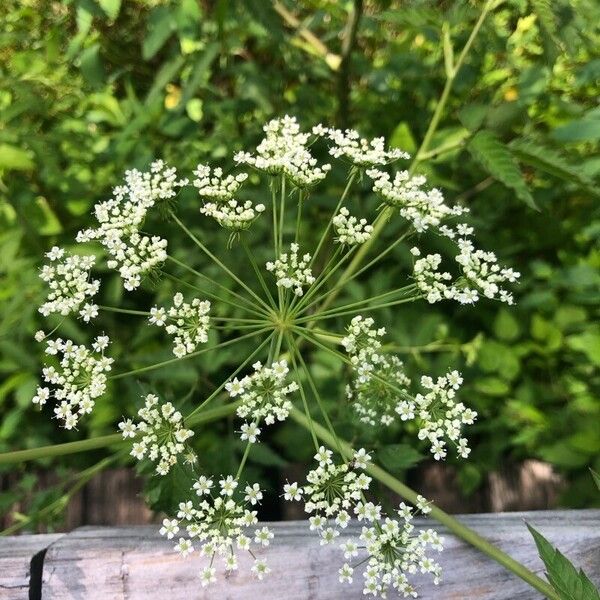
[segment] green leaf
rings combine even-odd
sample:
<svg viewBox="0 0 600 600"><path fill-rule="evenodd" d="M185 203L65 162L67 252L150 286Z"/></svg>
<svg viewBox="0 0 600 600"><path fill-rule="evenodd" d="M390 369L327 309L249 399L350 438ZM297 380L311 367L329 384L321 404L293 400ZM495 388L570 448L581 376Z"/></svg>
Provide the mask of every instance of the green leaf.
<svg viewBox="0 0 600 600"><path fill-rule="evenodd" d="M382 447L377 453L377 460L386 468L391 471L398 471L407 469L411 467L424 459L423 455L408 444L393 444Z"/></svg>
<svg viewBox="0 0 600 600"><path fill-rule="evenodd" d="M121 6L121 0L98 0L98 3L102 9L111 20L115 20L119 14Z"/></svg>
<svg viewBox="0 0 600 600"><path fill-rule="evenodd" d="M600 594L583 570L578 571L564 555L550 544L546 538L531 526L526 524L535 541L540 557L545 564L547 576L550 583L562 600L600 600Z"/></svg>
<svg viewBox="0 0 600 600"><path fill-rule="evenodd" d="M533 167L564 180L571 182L592 192L597 193L594 189L594 183L591 178L587 176L583 170L573 165L558 151L529 140L517 139L511 142L509 146L512 152L518 160Z"/></svg>
<svg viewBox="0 0 600 600"><path fill-rule="evenodd" d="M417 151L417 147L413 135L407 122L403 121L398 124L390 136L389 143L390 147L399 148L411 154Z"/></svg>
<svg viewBox="0 0 600 600"><path fill-rule="evenodd" d="M15 170L28 171L34 169L34 163L31 152L22 149L8 144L0 144L0 169L9 170Z"/></svg>
<svg viewBox="0 0 600 600"><path fill-rule="evenodd" d="M600 475L590 468L590 472L596 485L600 491Z"/></svg>
<svg viewBox="0 0 600 600"><path fill-rule="evenodd" d="M586 355L589 361L595 365L600 366L600 330L593 330L589 329L580 334L567 337L567 344L574 350L582 352Z"/></svg>
<svg viewBox="0 0 600 600"><path fill-rule="evenodd" d="M283 458L267 445L263 443L259 444L254 444L250 452L249 460L253 462L264 466L281 468L287 465L287 463Z"/></svg>
<svg viewBox="0 0 600 600"><path fill-rule="evenodd" d="M551 137L560 142L583 142L588 141L593 142L600 139L600 119L584 118L585 119L575 120L565 125L558 127L551 132Z"/></svg>
<svg viewBox="0 0 600 600"><path fill-rule="evenodd" d="M504 341L513 341L519 337L520 333L520 327L519 323L512 313L505 309L501 309L498 313L494 322L494 334L500 339Z"/></svg>
<svg viewBox="0 0 600 600"><path fill-rule="evenodd" d="M537 210L537 206L526 185L518 165L510 151L495 135L488 131L479 131L471 140L468 145L468 149L474 157L488 172L494 178L515 191L517 197L530 207Z"/></svg>
<svg viewBox="0 0 600 600"><path fill-rule="evenodd" d="M532 7L537 17L541 27L541 36L544 49L546 55L549 63L553 64L563 48L557 33L558 31L558 19L552 9L557 3L550 0L531 0Z"/></svg>
<svg viewBox="0 0 600 600"><path fill-rule="evenodd" d="M174 20L169 10L165 6L160 6L153 11L148 20L148 25L147 32L142 45L142 55L144 60L148 60L155 56L157 52L161 49L175 31L176 25Z"/></svg>

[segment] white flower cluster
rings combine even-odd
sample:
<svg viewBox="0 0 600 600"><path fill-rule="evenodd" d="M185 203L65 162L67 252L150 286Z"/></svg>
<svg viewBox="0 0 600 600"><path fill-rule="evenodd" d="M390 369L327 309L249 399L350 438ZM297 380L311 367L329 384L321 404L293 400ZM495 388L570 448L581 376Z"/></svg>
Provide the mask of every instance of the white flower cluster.
<svg viewBox="0 0 600 600"><path fill-rule="evenodd" d="M185 450L185 442L194 435L194 431L183 428L183 416L169 401L159 406L159 397L153 394L148 394L145 398L145 404L138 412L139 421L136 425L130 418L118 423L124 439L135 438L130 455L139 460L147 458L156 464L156 472L160 475L166 475L177 462L178 455L182 454Z"/></svg>
<svg viewBox="0 0 600 600"><path fill-rule="evenodd" d="M252 224L265 210L265 204L258 204L255 206L249 200L242 203L232 199L221 204L213 203L206 203L201 207L200 212L205 215L214 218L221 227L236 232L247 230Z"/></svg>
<svg viewBox="0 0 600 600"><path fill-rule="evenodd" d="M199 165L194 173L198 177L193 182L194 186L198 188L199 196L213 200L210 202L206 202L200 210L202 214L213 218L223 227L235 232L247 230L265 209L264 204L253 205L251 201L239 202L234 196L248 176L246 173L224 176L221 168L212 169L208 166Z"/></svg>
<svg viewBox="0 0 600 600"><path fill-rule="evenodd" d="M290 252L282 254L275 262L266 262L266 269L270 272L274 272L277 286L287 289L293 288L295 296L303 296L303 286L311 286L315 281L315 279L310 268L311 255L308 252L299 258L299 245L293 242L290 247Z"/></svg>
<svg viewBox="0 0 600 600"><path fill-rule="evenodd" d="M232 497L239 483L231 475L219 481L219 495L213 495L214 482L205 476L201 476L193 487L200 499L197 505L190 501L180 503L177 519L165 519L159 533L171 540L183 528L187 530L188 539L180 537L175 549L185 556L194 551L193 543L196 538L201 544L200 555L210 557L210 566L205 567L201 574L201 583L203 587L216 581L216 570L213 564L214 556L222 557L226 571L237 571L238 565L235 549L248 551L254 556L251 547L253 543L259 547L267 547L273 538L273 534L267 527L255 528L253 539L245 534L246 528L256 525L258 521L256 511L250 510L248 506L254 506L263 497L258 484L246 485L244 501L237 501ZM254 576L261 579L270 572L265 560L256 559L251 570Z"/></svg>
<svg viewBox="0 0 600 600"><path fill-rule="evenodd" d="M49 355L62 355L58 367L45 365L42 371L44 381L54 387L39 387L31 402L42 407L52 396L59 404L54 409L55 417L64 422L65 429L73 429L77 424L80 417L91 412L95 404L95 399L101 396L106 390L107 372L110 371L113 359L104 356L104 351L110 342L107 336L98 336L93 343L91 350L83 345L74 344L71 340L48 340L45 352ZM38 338L43 339L42 335Z"/></svg>
<svg viewBox="0 0 600 600"><path fill-rule="evenodd" d="M362 594L386 598L390 588L394 589L403 597L417 597L417 592L406 576L419 572L432 575L436 586L441 580L441 567L426 554L429 548L439 552L443 551L443 539L432 528L415 533L413 522L413 509L401 502L395 518L387 518L373 525L363 527L359 540L361 544L349 540L340 546L347 560L357 556L359 547L366 548L367 556L360 564L367 563L363 572L364 581ZM351 583L355 567L346 562L339 571L339 581ZM417 506L425 512L430 510L427 505L421 503Z"/></svg>
<svg viewBox="0 0 600 600"><path fill-rule="evenodd" d="M351 216L347 208L342 207L337 215L333 217L332 222L337 235L336 241L341 244L351 246L364 243L370 238L373 231L373 226L368 223L367 219L363 218L359 220L356 216Z"/></svg>
<svg viewBox="0 0 600 600"><path fill-rule="evenodd" d="M191 304L183 301L182 293L176 293L173 298L173 305L167 309L155 306L151 310L149 319L150 323L165 328L168 334L174 336L173 353L176 357L180 358L194 351L198 344L206 343L208 338L210 302L206 300L202 301L196 298L192 300Z"/></svg>
<svg viewBox="0 0 600 600"><path fill-rule="evenodd" d="M510 268L502 268L497 262L497 258L494 253L476 249L470 239L462 238L457 241L460 253L454 258L461 268L462 277L454 282L451 274L440 270L442 259L439 254L428 255L415 261L413 273L416 285L430 303L434 303L444 299L451 299L463 304L473 304L479 300L480 294L491 299L496 299L510 305L514 302L513 295L508 290L501 288L500 284L508 282L513 284L520 277L519 273ZM410 250L415 257L420 254L418 248Z"/></svg>
<svg viewBox="0 0 600 600"><path fill-rule="evenodd" d="M352 404L361 422L373 426L380 425L389 426L394 422L396 409L408 394L407 389L411 382L405 373L402 361L396 356L383 356L381 361L377 365L373 374L362 381L356 380L346 387L347 398ZM399 394L399 390L407 391L403 394Z"/></svg>
<svg viewBox="0 0 600 600"><path fill-rule="evenodd" d="M212 169L208 166L199 164L193 174L197 177L193 182L193 186L197 188L200 196L213 199L220 203L233 199L239 189L248 177L248 173L241 173L237 175L229 175L223 178L223 170L219 167Z"/></svg>
<svg viewBox="0 0 600 600"><path fill-rule="evenodd" d="M274 362L269 366L265 366L258 362L253 365L255 371L252 375L244 377L240 380L236 378L226 384L225 388L232 399L239 396L241 403L237 410L238 417L253 421L242 426L242 439L255 442L260 433L258 424L263 421L268 425L274 424L275 420L282 421L286 419L292 406L288 396L298 390L297 382L285 383L289 372L288 364L284 359L278 362Z"/></svg>
<svg viewBox="0 0 600 600"><path fill-rule="evenodd" d="M446 457L447 453L445 437L456 446L458 454L463 458L467 458L470 452L467 439L460 436L463 426L473 424L478 414L473 410L468 408L461 402L456 402L456 392L464 380L458 371L454 370L434 381L430 376L421 377L421 386L429 391L424 394L419 393L415 396L414 403L407 401L400 404L397 409L403 420L409 420L417 416L419 420L419 431L418 436L420 440L428 440L431 444L431 452L436 460L440 460Z"/></svg>
<svg viewBox="0 0 600 600"><path fill-rule="evenodd" d="M331 458L332 452L321 445L315 457L319 465L308 473L306 485L301 489L296 482L284 485L284 497L288 500L301 500L304 495L305 512L312 515L309 519L310 529L318 532L321 538L321 545L331 543L339 534L339 528L346 528L350 521L353 512L359 520L370 522L377 521L380 517L381 507L370 502L363 502L364 494L369 488L371 478L363 472L358 474L357 470L364 470L370 461L370 455L363 449L354 452L353 460L349 463L335 464Z"/></svg>
<svg viewBox="0 0 600 600"><path fill-rule="evenodd" d="M415 261L413 272L413 277L418 288L425 296L429 303L433 303L438 302L445 298L450 299L454 297L453 287L449 283L452 279L452 275L447 272L442 272L439 270L442 260L441 255L436 253L428 255ZM413 255L417 255L418 249L412 249Z"/></svg>
<svg viewBox="0 0 600 600"><path fill-rule="evenodd" d="M351 320L351 324L347 326L347 335L341 340L341 344L349 355L351 363L356 372L356 384L362 384L367 383L376 367L384 361L383 355L379 353L381 346L380 338L384 336L386 332L385 328L374 329L374 320L370 317L365 317L358 315Z"/></svg>
<svg viewBox="0 0 600 600"><path fill-rule="evenodd" d="M487 252L479 249L475 249L471 241L467 239L460 239L458 242L460 253L455 259L460 265L466 285L462 287L456 286L455 299L462 303L470 303L476 301L478 290L486 297L491 299L495 298L510 305L514 303L513 295L498 285L506 282L514 283L521 277L519 273L510 268L503 268L498 264L496 255L492 252Z"/></svg>
<svg viewBox="0 0 600 600"><path fill-rule="evenodd" d="M382 198L385 204L397 210L401 216L410 222L418 232L422 232L431 227L439 227L443 220L449 217L459 216L468 211L468 209L460 206L450 207L446 204L441 191L435 188L429 190L423 189L428 180L422 175L411 176L408 171L397 171L392 182L389 173L376 169L369 169L366 174L374 180L373 191Z"/></svg>
<svg viewBox="0 0 600 600"><path fill-rule="evenodd" d="M39 307L39 312L45 317L55 313L65 316L79 309L79 315L87 322L97 315L98 307L94 304L87 303L80 309L82 303L96 295L99 289L100 283L97 279L90 280L90 272L95 262L95 255L69 255L65 257L65 251L55 245L46 255L50 259L51 264L44 265L40 272L40 278L48 284L49 290L46 301Z"/></svg>
<svg viewBox="0 0 600 600"><path fill-rule="evenodd" d="M169 168L160 160L152 163L149 172L143 173L137 170L127 171L125 175L125 185L116 187L113 191L114 198L96 205L94 210L99 227L80 231L77 235L77 242L97 240L104 246L110 256L107 262L108 267L119 271L125 289L133 290L140 286L142 277L153 270L166 259L167 241L157 236L149 236L139 232L148 212L158 201L166 201L176 196L176 189L187 184L187 180L178 180L175 168Z"/></svg>
<svg viewBox="0 0 600 600"><path fill-rule="evenodd" d="M301 132L299 124L295 118L286 115L280 119L271 120L263 128L266 135L257 147L255 155L245 152L238 152L233 159L238 163L247 164L272 175L283 174L295 185L300 188L309 188L324 179L331 168L329 164L319 165L308 149L310 134Z"/></svg>
<svg viewBox="0 0 600 600"><path fill-rule="evenodd" d="M399 149L393 149L386 150L384 137L380 137L369 140L360 137L358 132L351 129L341 130L333 128L327 128L322 125L318 125L313 128L313 134L327 138L333 143L329 150L330 155L336 158L344 158L357 167L371 167L377 165L384 165L399 159L409 159L410 155Z"/></svg>

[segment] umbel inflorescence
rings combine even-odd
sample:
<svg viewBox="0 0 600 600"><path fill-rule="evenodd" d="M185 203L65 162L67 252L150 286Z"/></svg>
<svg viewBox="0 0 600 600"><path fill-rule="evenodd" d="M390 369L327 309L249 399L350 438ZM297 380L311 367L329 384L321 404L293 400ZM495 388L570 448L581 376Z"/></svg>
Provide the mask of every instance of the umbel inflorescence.
<svg viewBox="0 0 600 600"><path fill-rule="evenodd" d="M295 118L286 116L269 122L255 151L236 153L231 171L199 163L189 180L158 160L145 172L127 171L124 183L94 209L95 224L79 232L76 238L84 250L52 248L39 274L49 289L39 312L53 321L51 332L38 331L35 338L44 344L48 360L33 402L42 409L47 403L64 428L75 429L98 401L110 402L111 378L133 377L246 340L254 342L251 354L240 359L235 372L208 394L202 394L193 411L185 416L175 400L165 402L155 390L147 393L136 417L124 417L119 428L135 459L152 463L156 476L166 476L180 462L191 466L195 476L189 482L189 498L182 498L177 513L166 518L160 531L184 557L196 551L207 559L199 580L204 586L213 582L219 570L236 571L240 551L253 556L252 573L261 579L270 569L262 555L274 534L258 524L257 508L264 496L259 484L243 479L246 461L269 427L303 412L314 443L316 464L306 476L306 483L286 483L281 493L286 501L303 503L310 524L321 544L340 544L340 582L350 582L361 572L365 594L384 597L390 588L414 597L411 575L419 571L440 580L440 568L430 556L443 542L433 530L417 530L411 522L416 511L404 503L392 511L384 510L371 489L371 457L366 448L351 452L343 450L311 368L312 350L318 349L344 364L348 375L338 391L338 413L350 405L358 428L397 427L414 433L414 443L429 450L435 460L469 455L466 431L478 415L459 399L462 375L455 370L411 380L401 359L388 350L386 330L378 324L378 311L408 303L453 301L467 305L489 298L512 305L513 297L506 285L517 280L520 274L499 264L494 253L477 248L464 206L449 206L441 192L401 162L410 158L401 150L387 148L383 139L366 140L353 130L341 131L320 125L304 133ZM121 312L134 318L175 355L172 359L114 375L109 338L119 333L98 331L90 345L58 336L64 320L74 317L93 329L104 312ZM196 451L195 441L203 435L192 426L207 406L224 400L240 420L237 431L246 448L236 472L215 478ZM404 283L375 296L343 301L346 285L367 269L375 269L395 246L406 243L409 259ZM150 290L157 273L177 283L174 295L134 310L101 304L101 277L91 274L99 266L117 271L126 292L137 298L136 289ZM324 187L336 169L346 174L345 188L320 222L310 199ZM221 270L219 281L175 258L174 248L184 240ZM450 256L426 252L427 236L439 236L456 249ZM381 247L377 233L392 219L402 228L392 242ZM253 248L268 229L270 259L260 263ZM329 448L318 443L314 422L324 422L334 443ZM223 245L209 249L203 231L223 228ZM180 229L174 241L153 233L160 218L170 221L166 230ZM354 518L363 525L357 539L337 539ZM180 190L187 189L194 194L193 211L178 204ZM264 185L264 202L255 202L251 186ZM236 247L245 259L232 263L230 248ZM428 513L429 504L419 497L416 512ZM352 195L362 185L361 203ZM370 200L364 200L364 186L370 188ZM207 347L211 334L218 341ZM317 158L329 154L328 163Z"/></svg>

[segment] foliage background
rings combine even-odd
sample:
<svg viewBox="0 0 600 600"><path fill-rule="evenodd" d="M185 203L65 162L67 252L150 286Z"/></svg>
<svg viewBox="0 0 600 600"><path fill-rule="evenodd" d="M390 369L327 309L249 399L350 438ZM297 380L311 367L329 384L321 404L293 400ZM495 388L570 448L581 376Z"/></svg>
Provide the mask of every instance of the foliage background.
<svg viewBox="0 0 600 600"><path fill-rule="evenodd" d="M114 382L111 401L101 402L78 432L64 432L30 404L43 357L31 337L43 324L35 309L43 296L37 270L43 252L53 245L71 245L76 231L89 222L92 204L108 196L126 168L144 167L157 156L189 173L198 162L229 160L235 151L256 144L265 120L288 112L307 126L319 122L355 127L368 136L386 135L392 144L414 152L423 137L445 80L444 45L460 50L480 10L479 2L416 0L412 2L307 0L300 2L205 0L5 0L0 8L0 392L0 452L110 433L119 418L133 413L148 385L177 400L187 394L190 406L232 369L238 350L153 373L135 382ZM456 81L432 147L442 150L420 167L434 185L443 187L449 200L468 204L481 241L523 274L516 307L509 310L484 302L468 310L448 304L382 311L379 319L413 374L456 366L466 374L463 398L482 415L474 430L472 458L457 468L463 494L474 493L486 473L507 462L533 457L550 462L568 481L560 503L580 507L600 504L587 468L600 469L600 215L598 204L600 109L597 104L600 75L600 6L591 0L507 0L490 15ZM0 513L25 498L32 512L60 497L61 487L41 490L36 480L41 466L65 477L73 468L83 470L106 454L97 452L11 467L19 482L0 494ZM309 439L286 423L250 458L253 472L272 492L264 510L277 515L278 468L310 457ZM99 323L109 331L120 328L120 341L113 350L123 371L168 357L169 347L158 345L137 322L114 314ZM205 468L222 473L239 451L230 421L205 428L195 439ZM393 430L373 441L385 466L406 477L424 458L411 437ZM377 293L404 270L405 250L396 249L378 275L349 288L349 296ZM340 406L342 369L323 354L315 363L315 374L328 392L333 410ZM155 508L168 508L175 481L162 486L150 477L147 496ZM173 292L170 281L145 286L132 302L146 305ZM115 305L122 298L116 274L103 273L103 303ZM178 257L196 267L208 268L191 246L181 246ZM319 193L311 201L313 218L326 214L332 199ZM200 225L193 198L184 198L182 209L189 224ZM73 319L66 330L74 339L85 340L85 331ZM223 232L210 228L202 234L213 243L222 243Z"/></svg>

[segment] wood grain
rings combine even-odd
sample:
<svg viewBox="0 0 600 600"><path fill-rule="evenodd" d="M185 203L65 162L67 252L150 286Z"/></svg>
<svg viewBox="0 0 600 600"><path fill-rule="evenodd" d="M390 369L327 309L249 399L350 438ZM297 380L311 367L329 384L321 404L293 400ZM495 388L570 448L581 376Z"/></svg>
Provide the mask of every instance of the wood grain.
<svg viewBox="0 0 600 600"><path fill-rule="evenodd" d="M15 600L28 599L31 579L32 560L34 568L41 568L44 553L47 547L61 538L63 534L47 534L43 535L28 535L0 538L0 600Z"/></svg>
<svg viewBox="0 0 600 600"><path fill-rule="evenodd" d="M275 537L270 547L258 553L268 559L272 573L261 583L250 576L250 556L240 556L240 569L228 577L218 571L218 583L208 588L200 588L198 571L208 563L196 553L184 560L172 551L173 543L161 538L154 527L97 528L88 527L80 528L52 543L45 556L42 580L42 596L44 600L88 599L133 600L151 599L184 600L225 599L346 600L362 598L362 576L357 571L352 586L339 584L336 571L344 560L337 546L321 546L304 522L274 523ZM523 521L530 522L577 565L583 567L596 584L600 584L600 510L486 514L465 516L460 519L538 574L543 574L543 567ZM490 559L444 531L436 526L446 537L446 549L440 556L445 578L437 588L426 578L416 577L421 598L440 600L492 599L497 600L531 600L540 598L540 594ZM354 522L341 537L358 534L359 526ZM418 522L419 526L434 527L431 522Z"/></svg>

